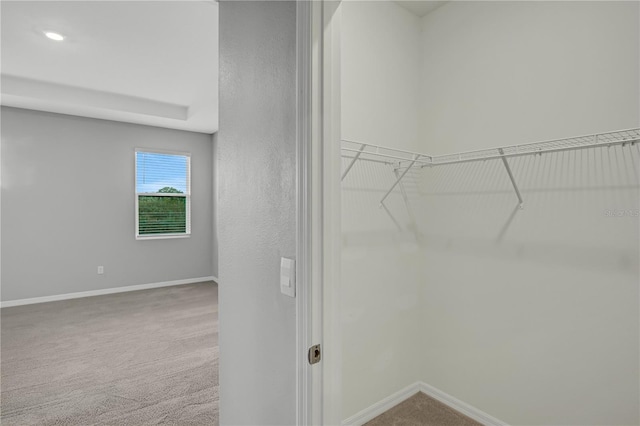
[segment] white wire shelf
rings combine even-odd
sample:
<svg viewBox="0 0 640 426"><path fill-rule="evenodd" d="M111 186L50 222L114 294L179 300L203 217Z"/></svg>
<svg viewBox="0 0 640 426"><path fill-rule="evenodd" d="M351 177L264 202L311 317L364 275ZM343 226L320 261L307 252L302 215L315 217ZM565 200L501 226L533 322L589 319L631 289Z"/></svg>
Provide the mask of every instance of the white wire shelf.
<svg viewBox="0 0 640 426"><path fill-rule="evenodd" d="M384 201L412 168L422 168L496 159L501 159L504 165L517 197L521 209L524 202L512 173L507 159L513 157L592 148L640 143L640 128L635 128L581 136L523 144L434 156L426 154L396 149L365 143L347 140L342 140L341 152L342 156L351 160L341 176L343 181L357 161L370 161L387 164L393 167L397 180L385 194L380 201L380 206L384 208Z"/></svg>
<svg viewBox="0 0 640 426"><path fill-rule="evenodd" d="M432 162L432 157L425 154L401 150L370 144L346 140L342 140L343 145L341 149L343 158L346 156L345 153L350 153L351 155L363 160L375 158L383 158L389 160L391 164L404 161L412 161L414 157L419 156L418 164L425 165L430 165Z"/></svg>
<svg viewBox="0 0 640 426"><path fill-rule="evenodd" d="M526 155L539 154L572 150L626 144L628 143L633 144L640 141L640 129L628 129L603 133L559 139L480 150L471 151L452 154L433 156L431 166L441 165L501 158L507 158Z"/></svg>
<svg viewBox="0 0 640 426"><path fill-rule="evenodd" d="M401 150L365 143L347 140L342 140L342 156L348 158L358 157L357 160L374 160L402 166L405 162L410 162L417 158L415 163L421 167L435 166L467 162L520 156L579 149L634 143L640 142L640 128L636 128L560 139L486 149L434 156L422 153Z"/></svg>

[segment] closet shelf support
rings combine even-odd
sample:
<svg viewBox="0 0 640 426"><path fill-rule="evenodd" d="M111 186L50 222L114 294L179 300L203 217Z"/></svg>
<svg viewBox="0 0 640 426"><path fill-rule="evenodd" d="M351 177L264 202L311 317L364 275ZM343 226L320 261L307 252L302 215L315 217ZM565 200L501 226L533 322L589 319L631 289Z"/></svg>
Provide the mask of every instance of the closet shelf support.
<svg viewBox="0 0 640 426"><path fill-rule="evenodd" d="M400 181L399 186L407 211L409 217L411 230L416 231L417 229L415 218L412 211L407 193L402 182ZM397 179L399 176L399 172L397 169L393 171Z"/></svg>
<svg viewBox="0 0 640 426"><path fill-rule="evenodd" d="M418 160L421 156L420 154L416 154L405 170L400 175L395 182L382 198L380 201L380 207L383 207L383 204L386 199L389 195L401 181Z"/></svg>
<svg viewBox="0 0 640 426"><path fill-rule="evenodd" d="M361 148L359 149L346 169L343 173L341 179L342 182L361 155L365 149L367 145L366 144L362 144Z"/></svg>
<svg viewBox="0 0 640 426"><path fill-rule="evenodd" d="M522 197L507 160L504 154L504 150L500 147L498 150L511 182L517 196L519 203L519 209L523 209L524 206Z"/></svg>

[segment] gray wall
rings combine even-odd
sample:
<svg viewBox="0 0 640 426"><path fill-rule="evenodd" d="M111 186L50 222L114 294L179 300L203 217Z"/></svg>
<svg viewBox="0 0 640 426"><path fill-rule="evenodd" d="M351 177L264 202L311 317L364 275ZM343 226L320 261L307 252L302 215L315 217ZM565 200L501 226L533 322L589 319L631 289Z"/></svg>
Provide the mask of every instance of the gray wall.
<svg viewBox="0 0 640 426"><path fill-rule="evenodd" d="M217 160L217 133L215 133L211 135L212 149L212 164L214 165L212 177L212 189L213 193L212 204L212 224L213 228L212 249L212 274L214 278L218 278L218 255L219 251L218 246L217 224L218 210L218 198L217 183L218 179L217 174L217 167L215 167Z"/></svg>
<svg viewBox="0 0 640 426"><path fill-rule="evenodd" d="M1 148L2 301L158 282L211 276L213 268L212 239L212 143L210 135L18 109L2 107ZM189 151L192 155L192 234L190 238L139 241L135 240L134 183L134 147ZM97 275L97 265L104 265L105 275Z"/></svg>
<svg viewBox="0 0 640 426"><path fill-rule="evenodd" d="M295 423L295 372L295 300L281 294L279 288L279 266L280 256L295 256L295 158L296 2L220 2L220 129L218 136L219 245L222 249L219 256L220 300L220 424L285 425Z"/></svg>

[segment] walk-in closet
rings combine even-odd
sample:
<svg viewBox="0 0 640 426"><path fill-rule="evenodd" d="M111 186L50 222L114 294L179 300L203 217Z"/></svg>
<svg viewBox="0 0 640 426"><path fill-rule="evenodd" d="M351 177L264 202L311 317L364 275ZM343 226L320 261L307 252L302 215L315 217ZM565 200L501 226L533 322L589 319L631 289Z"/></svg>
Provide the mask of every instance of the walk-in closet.
<svg viewBox="0 0 640 426"><path fill-rule="evenodd" d="M457 2L346 1L339 6L340 43L342 252L341 256L342 424L365 424L419 391L481 424L546 425L638 425L639 419L639 235L640 171L639 2ZM420 407L412 407L414 419L419 418Z"/></svg>

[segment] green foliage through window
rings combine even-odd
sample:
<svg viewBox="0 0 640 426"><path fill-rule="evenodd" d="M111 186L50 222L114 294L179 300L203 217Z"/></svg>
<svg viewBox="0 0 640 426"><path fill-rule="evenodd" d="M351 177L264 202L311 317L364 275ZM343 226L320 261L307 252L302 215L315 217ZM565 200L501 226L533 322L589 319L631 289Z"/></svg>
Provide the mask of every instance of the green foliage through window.
<svg viewBox="0 0 640 426"><path fill-rule="evenodd" d="M186 198L182 197L152 196L142 195L138 197L139 203L138 209L139 213L139 235L174 233L186 233Z"/></svg>

